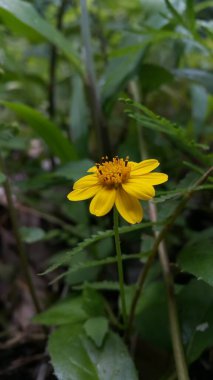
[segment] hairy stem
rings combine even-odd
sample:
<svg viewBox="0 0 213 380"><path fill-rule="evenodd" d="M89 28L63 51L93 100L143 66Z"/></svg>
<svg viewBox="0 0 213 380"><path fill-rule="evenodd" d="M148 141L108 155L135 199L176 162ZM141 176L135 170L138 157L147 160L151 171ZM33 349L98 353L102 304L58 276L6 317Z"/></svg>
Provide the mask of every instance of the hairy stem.
<svg viewBox="0 0 213 380"><path fill-rule="evenodd" d="M19 229L19 225L17 217L16 210L14 205L10 183L8 178L6 177L5 181L3 184L4 189L6 198L7 199L8 209L11 221L13 232L16 242L17 251L19 255L20 259L21 267L26 280L33 303L37 312L41 312L41 308L37 297L36 292L31 275L29 268L28 260L26 252L20 235ZM0 157L0 170L2 170L2 172L6 174L4 166L4 162L1 156Z"/></svg>
<svg viewBox="0 0 213 380"><path fill-rule="evenodd" d="M125 298L124 279L123 270L122 259L122 255L121 251L119 234L118 225L118 213L116 208L114 206L114 234L116 251L117 259L118 273L120 290L121 304L123 321L125 326L126 326L127 321L126 302Z"/></svg>

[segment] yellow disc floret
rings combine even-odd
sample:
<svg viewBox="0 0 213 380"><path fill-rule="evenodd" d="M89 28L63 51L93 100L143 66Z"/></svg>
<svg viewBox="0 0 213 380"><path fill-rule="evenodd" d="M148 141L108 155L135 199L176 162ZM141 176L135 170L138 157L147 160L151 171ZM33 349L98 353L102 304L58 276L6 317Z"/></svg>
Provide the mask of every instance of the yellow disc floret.
<svg viewBox="0 0 213 380"><path fill-rule="evenodd" d="M122 158L114 157L112 161L109 161L107 155L106 157L102 157L102 162L96 164L97 170L97 174L99 182L103 185L110 186L118 187L118 185L127 182L128 178L129 178L131 169L130 165L128 165L128 158L127 156L125 160Z"/></svg>

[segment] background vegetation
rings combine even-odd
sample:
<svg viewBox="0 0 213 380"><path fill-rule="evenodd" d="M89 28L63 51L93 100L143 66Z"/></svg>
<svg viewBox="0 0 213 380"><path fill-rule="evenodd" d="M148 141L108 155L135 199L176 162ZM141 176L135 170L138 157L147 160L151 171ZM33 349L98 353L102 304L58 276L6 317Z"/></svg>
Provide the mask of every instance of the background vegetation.
<svg viewBox="0 0 213 380"><path fill-rule="evenodd" d="M213 109L213 44L212 1L178 0L117 0L76 0L0 0L0 103L1 108L0 123L0 241L1 249L0 270L1 278L1 362L0 379L5 379L118 380L163 380L182 379L174 359L174 320L178 314L190 378L195 380L212 379L213 304L212 201L211 153ZM124 342L119 310L119 295L111 216L96 219L89 214L87 202L68 202L66 196L75 181L104 154L124 157L130 156L131 160L140 161L146 157L160 159L161 171L169 175L169 182L159 187L152 204L144 203L145 217L141 225L129 226L121 220L121 236L128 308L131 315L137 280L148 266L146 280L132 316L132 332ZM162 238L164 242L163 254L169 264L166 271L162 258ZM160 261L155 257L159 247Z"/></svg>

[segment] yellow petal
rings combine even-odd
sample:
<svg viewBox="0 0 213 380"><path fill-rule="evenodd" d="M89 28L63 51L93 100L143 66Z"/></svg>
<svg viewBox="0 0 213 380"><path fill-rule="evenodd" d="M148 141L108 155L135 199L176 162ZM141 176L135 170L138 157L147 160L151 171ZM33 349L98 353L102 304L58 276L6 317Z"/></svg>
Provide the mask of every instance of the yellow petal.
<svg viewBox="0 0 213 380"><path fill-rule="evenodd" d="M141 184L156 185L163 183L167 181L168 181L168 175L163 173L158 173L159 172L155 173L149 173L145 175L137 176L131 176L130 182L133 179L139 181Z"/></svg>
<svg viewBox="0 0 213 380"><path fill-rule="evenodd" d="M128 223L133 224L141 222L141 221L143 217L143 210L139 201L134 197L133 197L127 193L120 187L117 191L115 203L117 209L120 214Z"/></svg>
<svg viewBox="0 0 213 380"><path fill-rule="evenodd" d="M122 184L123 189L129 194L139 199L146 200L148 200L154 197L155 196L155 192L154 187L150 184L144 183L140 181L137 179L129 179L127 182L127 183Z"/></svg>
<svg viewBox="0 0 213 380"><path fill-rule="evenodd" d="M129 175L142 175L150 172L159 166L160 163L157 160L153 159L149 159L147 160L141 161L141 162L137 164L131 165L131 174Z"/></svg>
<svg viewBox="0 0 213 380"><path fill-rule="evenodd" d="M97 171L97 167L95 166L93 166L86 171L88 172L95 173Z"/></svg>
<svg viewBox="0 0 213 380"><path fill-rule="evenodd" d="M90 175L85 176L81 178L75 182L73 188L75 189L84 188L96 185L98 184L98 180L97 175L93 174L94 175L90 174Z"/></svg>
<svg viewBox="0 0 213 380"><path fill-rule="evenodd" d="M90 204L90 208L89 209L91 214L98 216L102 216L107 214L112 208L114 204L116 195L116 190L113 188L102 187L92 200Z"/></svg>
<svg viewBox="0 0 213 380"><path fill-rule="evenodd" d="M97 185L98 186L93 186L86 188L75 189L68 194L67 197L70 201L79 201L88 199L92 197L100 190L101 186Z"/></svg>

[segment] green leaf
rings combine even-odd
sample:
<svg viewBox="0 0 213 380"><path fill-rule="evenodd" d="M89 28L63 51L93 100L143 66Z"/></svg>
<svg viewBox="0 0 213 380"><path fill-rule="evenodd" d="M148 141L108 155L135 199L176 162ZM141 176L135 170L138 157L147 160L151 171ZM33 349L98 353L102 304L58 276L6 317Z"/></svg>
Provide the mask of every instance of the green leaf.
<svg viewBox="0 0 213 380"><path fill-rule="evenodd" d="M72 84L72 93L70 109L70 113L71 135L74 142L76 141L84 135L86 134L88 126L89 120L89 111L87 106L85 94L84 89L84 85L83 81L81 77L77 75L73 77Z"/></svg>
<svg viewBox="0 0 213 380"><path fill-rule="evenodd" d="M188 284L184 286L176 286L176 297L179 317L181 324L181 330L188 361L191 362L197 359L205 349L211 347L213 339L213 289L209 285L202 281L193 280ZM144 340L168 351L172 350L169 327L168 308L165 287L159 283L152 283L145 287L143 294L138 304L135 322L135 327ZM127 299L128 303L132 298L134 288L129 288L129 291Z"/></svg>
<svg viewBox="0 0 213 380"><path fill-rule="evenodd" d="M71 265L69 269L56 277L55 279L50 282L53 283L63 278L64 276L72 274L80 270L85 269L98 267L100 266L112 264L117 262L117 260L116 256L112 256L102 259L94 260L90 260L82 262L79 262L75 264ZM149 251L150 252L145 252L137 254L122 255L122 260L133 260L142 258L147 257L147 255L151 252Z"/></svg>
<svg viewBox="0 0 213 380"><path fill-rule="evenodd" d="M63 52L73 65L78 72L82 75L82 69L80 60L74 52L70 49L71 43L56 29L39 15L32 5L24 1L16 0L0 0L0 16L5 23L7 25L13 30L20 33L25 36L31 36L35 38L37 36L41 36L59 48Z"/></svg>
<svg viewBox="0 0 213 380"><path fill-rule="evenodd" d="M60 130L53 122L49 120L43 115L36 110L30 107L20 103L13 103L1 101L1 105L2 104L15 112L19 117L30 125L34 129L38 136L42 138L46 143L51 151L65 163L66 162L77 158L77 154L74 145L70 143L68 139L64 136Z"/></svg>
<svg viewBox="0 0 213 380"><path fill-rule="evenodd" d="M213 94L213 73L206 71L198 69L193 69L188 68L184 69L177 69L173 71L173 72L177 78L186 79L190 80L189 81L197 83L203 86L209 93Z"/></svg>
<svg viewBox="0 0 213 380"><path fill-rule="evenodd" d="M86 267L81 266L82 262L88 263L93 260L91 259L94 257L94 253L92 250L89 252L83 251L77 255L73 256L70 261L69 268L75 267L77 269L73 271L65 270L63 270L61 274L57 277L52 280L52 284L53 283L58 280L65 277L65 280L67 284L72 286L81 283L85 281L90 282L96 280L99 273L100 273L101 267L102 266L84 266Z"/></svg>
<svg viewBox="0 0 213 380"><path fill-rule="evenodd" d="M91 317L97 316L104 315L104 302L103 298L100 293L90 287L89 284L84 288L83 295L83 307L87 314Z"/></svg>
<svg viewBox="0 0 213 380"><path fill-rule="evenodd" d="M45 236L45 232L43 229L36 227L21 227L20 230L21 236L23 241L27 243L34 243L38 241L41 241Z"/></svg>
<svg viewBox="0 0 213 380"><path fill-rule="evenodd" d="M121 43L121 46L117 48L115 53L115 57L111 57L105 75L103 79L102 96L104 100L116 95L117 92L121 90L122 86L128 81L131 76L133 76L142 57L144 53L144 47L140 46L143 44L146 45L147 43L144 39L144 37L129 34L124 37Z"/></svg>
<svg viewBox="0 0 213 380"><path fill-rule="evenodd" d="M192 115L194 122L194 127L196 135L196 137L200 137L202 134L205 118L207 114L208 106L208 95L206 89L202 86L196 84L192 84L191 87L192 107Z"/></svg>
<svg viewBox="0 0 213 380"><path fill-rule="evenodd" d="M79 253L83 250L87 248L91 245L103 239L105 239L114 236L114 231L112 230L108 230L101 232L101 231L96 234L91 236L92 237L87 238L81 242L72 250L60 255L58 258L58 256L54 259L52 260L53 264L42 274L46 274L54 270L60 266L65 265L70 263L70 259L75 255ZM124 227L120 227L119 229L119 233L121 234L130 233L138 230L147 228L152 226L155 224L147 222L147 223L143 222L143 223L132 226Z"/></svg>
<svg viewBox="0 0 213 380"><path fill-rule="evenodd" d="M107 336L102 346L99 350L90 339L86 335L82 327L80 326L64 326L53 333L50 337L48 346L53 366L58 380L110 380L114 379L119 380L137 380L138 378L133 362L124 344L119 336L111 332Z"/></svg>
<svg viewBox="0 0 213 380"><path fill-rule="evenodd" d="M157 90L160 86L166 83L170 83L173 79L173 75L172 73L161 66L153 64L144 64L140 66L141 72L141 76L140 74L141 80L141 84L143 88L147 91Z"/></svg>
<svg viewBox="0 0 213 380"><path fill-rule="evenodd" d="M199 232L195 238L191 239L188 243L182 250L178 258L178 264L180 265L181 269L192 274L206 282L213 287L213 256L212 252L213 238L213 228L210 228L202 232Z"/></svg>
<svg viewBox="0 0 213 380"><path fill-rule="evenodd" d="M200 12L205 9L208 8L212 8L212 0L203 0L203 1L196 4L195 5L195 12Z"/></svg>
<svg viewBox="0 0 213 380"><path fill-rule="evenodd" d="M0 184L4 183L6 179L6 176L2 173L0 171Z"/></svg>
<svg viewBox="0 0 213 380"><path fill-rule="evenodd" d="M195 31L196 26L195 19L195 4L194 0L186 0L186 17L188 26L192 33L196 32Z"/></svg>
<svg viewBox="0 0 213 380"><path fill-rule="evenodd" d="M185 27L185 23L183 18L181 14L179 14L174 6L173 6L169 0L165 0L166 5L168 9L171 13L174 18L174 19L176 23Z"/></svg>
<svg viewBox="0 0 213 380"><path fill-rule="evenodd" d="M100 290L118 291L120 290L120 287L118 282L114 281L107 281L103 280L105 281L95 282L91 282L89 283L89 287L93 289ZM86 284L78 285L74 287L77 290L82 289L86 286L88 286L87 282Z"/></svg>
<svg viewBox="0 0 213 380"><path fill-rule="evenodd" d="M178 296L178 307L182 328L183 340L185 344L188 361L191 362L197 359L204 350L212 346L213 338L213 289L207 284L202 281L193 280L181 290Z"/></svg>
<svg viewBox="0 0 213 380"><path fill-rule="evenodd" d="M149 342L159 347L169 350L171 349L171 344L169 328L169 321L167 309L167 301L165 288L163 284L155 283L151 283L144 291L137 308L136 314L136 318L135 322L136 328L140 335L144 340ZM132 290L135 288L130 289L130 294L132 294Z"/></svg>
<svg viewBox="0 0 213 380"><path fill-rule="evenodd" d="M83 301L82 297L72 297L64 300L54 305L47 310L42 313L38 315L34 318L34 322L50 326L53 325L74 324L84 322L89 316L85 310L83 306Z"/></svg>
<svg viewBox="0 0 213 380"><path fill-rule="evenodd" d="M81 177L85 175L87 175L87 170L94 165L94 164L95 163L88 159L84 159L84 160L73 161L64 165L57 170L54 174L54 175L66 178L66 179L75 181L79 179Z"/></svg>
<svg viewBox="0 0 213 380"><path fill-rule="evenodd" d="M127 109L126 111L130 117L134 119L143 127L165 134L173 143L179 149L181 148L183 152L201 161L206 163L210 163L210 158L206 155L204 155L200 149L199 150L196 143L194 140L190 139L185 129L176 124L173 123L167 119L156 114L145 106L133 101L130 99L120 99L126 102L131 108Z"/></svg>
<svg viewBox="0 0 213 380"><path fill-rule="evenodd" d="M103 343L103 341L108 331L108 321L106 318L102 317L95 317L87 320L84 325L84 329L88 337L91 338L97 347L101 347Z"/></svg>

